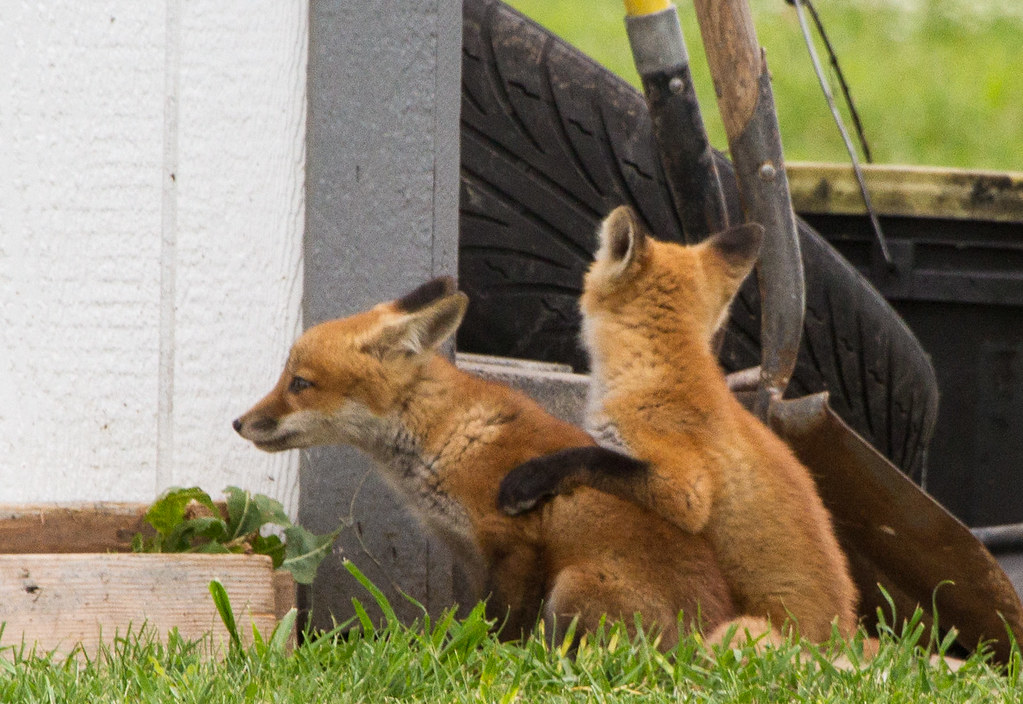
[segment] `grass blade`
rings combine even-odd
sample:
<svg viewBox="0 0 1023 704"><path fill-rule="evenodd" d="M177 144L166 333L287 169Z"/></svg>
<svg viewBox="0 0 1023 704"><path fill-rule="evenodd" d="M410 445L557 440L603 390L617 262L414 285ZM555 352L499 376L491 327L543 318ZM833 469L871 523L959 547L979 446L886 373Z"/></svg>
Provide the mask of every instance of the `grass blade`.
<svg viewBox="0 0 1023 704"><path fill-rule="evenodd" d="M297 617L297 609L292 607L276 626L272 634L269 644L269 649L273 652L284 653L291 635L294 630Z"/></svg>
<svg viewBox="0 0 1023 704"><path fill-rule="evenodd" d="M348 560L344 560L343 565L356 580L371 594L383 613L387 621L388 625L394 625L398 623L398 619L395 612L383 592L370 581L368 577L352 562Z"/></svg>
<svg viewBox="0 0 1023 704"><path fill-rule="evenodd" d="M242 645L232 608L226 590L220 580L214 579L209 584L209 589L215 605L223 623L229 634L233 646L240 650Z"/></svg>

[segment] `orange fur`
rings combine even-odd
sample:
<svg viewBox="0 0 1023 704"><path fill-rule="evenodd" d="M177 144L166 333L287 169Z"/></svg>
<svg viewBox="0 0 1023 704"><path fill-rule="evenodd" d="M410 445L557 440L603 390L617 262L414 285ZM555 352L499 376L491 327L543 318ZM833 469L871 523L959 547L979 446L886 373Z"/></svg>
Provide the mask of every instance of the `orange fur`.
<svg viewBox="0 0 1023 704"><path fill-rule="evenodd" d="M521 462L567 447L593 445L592 439L581 430L548 414L529 398L505 386L464 374L434 350L455 331L464 313L467 297L454 291L451 280L437 280L395 302L381 304L361 314L315 326L300 337L275 388L234 424L240 434L268 452L327 444L350 444L375 457L384 476L464 563L480 598L489 595L489 614L506 621L505 634L516 637L540 616L563 627L576 615L583 629L595 629L603 613L631 624L633 613L640 613L645 623L663 629L663 645L675 643L680 609L690 624L698 618L710 630L734 615L731 598L706 538L689 534L637 506L589 488L556 499L526 516L514 519L497 510L497 488L506 473Z"/></svg>
<svg viewBox="0 0 1023 704"><path fill-rule="evenodd" d="M623 206L609 215L601 229L601 247L586 277L581 301L584 343L589 351L595 380L589 408L592 432L614 435L637 457L651 464L647 480L620 492L690 532L707 536L742 614L768 618L776 628L789 619L803 636L819 642L829 638L833 620L846 635L855 630L858 595L826 511L810 475L786 445L734 398L712 351L711 339L725 318L729 304L755 262L761 234L759 226L736 227L693 247L661 242L648 237L635 214Z"/></svg>

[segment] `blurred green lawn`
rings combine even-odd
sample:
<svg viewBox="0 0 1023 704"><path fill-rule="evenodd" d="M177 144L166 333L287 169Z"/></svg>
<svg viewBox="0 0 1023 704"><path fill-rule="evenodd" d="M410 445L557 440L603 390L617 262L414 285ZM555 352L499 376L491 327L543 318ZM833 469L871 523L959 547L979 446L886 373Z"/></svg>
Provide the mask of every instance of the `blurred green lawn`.
<svg viewBox="0 0 1023 704"><path fill-rule="evenodd" d="M968 9L966 0L817 0L815 4L838 54L876 162L1023 171L1023 17L1020 12ZM787 160L845 161L846 153L810 63L794 8L780 0L751 0L759 41L767 50ZM639 85L625 36L622 0L505 0L511 4L634 84ZM691 3L681 2L679 10L704 115L714 145L723 149L727 146L718 114ZM825 66L828 58L819 44L817 50ZM853 124L842 107L850 132ZM832 88L841 105L837 83Z"/></svg>

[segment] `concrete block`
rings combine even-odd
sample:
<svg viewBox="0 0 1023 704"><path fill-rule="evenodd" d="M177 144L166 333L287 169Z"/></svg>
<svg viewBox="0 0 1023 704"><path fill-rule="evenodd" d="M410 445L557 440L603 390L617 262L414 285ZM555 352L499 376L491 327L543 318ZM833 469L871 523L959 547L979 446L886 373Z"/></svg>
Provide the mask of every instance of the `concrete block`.
<svg viewBox="0 0 1023 704"><path fill-rule="evenodd" d="M455 361L459 368L483 378L504 383L529 395L553 415L577 425L583 425L590 376L573 373L570 366L527 360L458 353Z"/></svg>

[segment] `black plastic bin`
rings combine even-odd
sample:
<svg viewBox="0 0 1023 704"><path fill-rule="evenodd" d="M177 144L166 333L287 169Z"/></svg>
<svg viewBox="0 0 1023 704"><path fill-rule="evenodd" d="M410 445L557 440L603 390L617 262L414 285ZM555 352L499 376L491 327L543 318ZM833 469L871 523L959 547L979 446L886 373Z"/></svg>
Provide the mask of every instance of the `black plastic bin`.
<svg viewBox="0 0 1023 704"><path fill-rule="evenodd" d="M923 484L927 490L970 527L1023 523L1023 173L983 172L928 168L865 166L867 182L894 260L894 268L883 261L849 166L789 163L788 168L795 209L867 277L903 317L932 358L941 395L938 420Z"/></svg>

